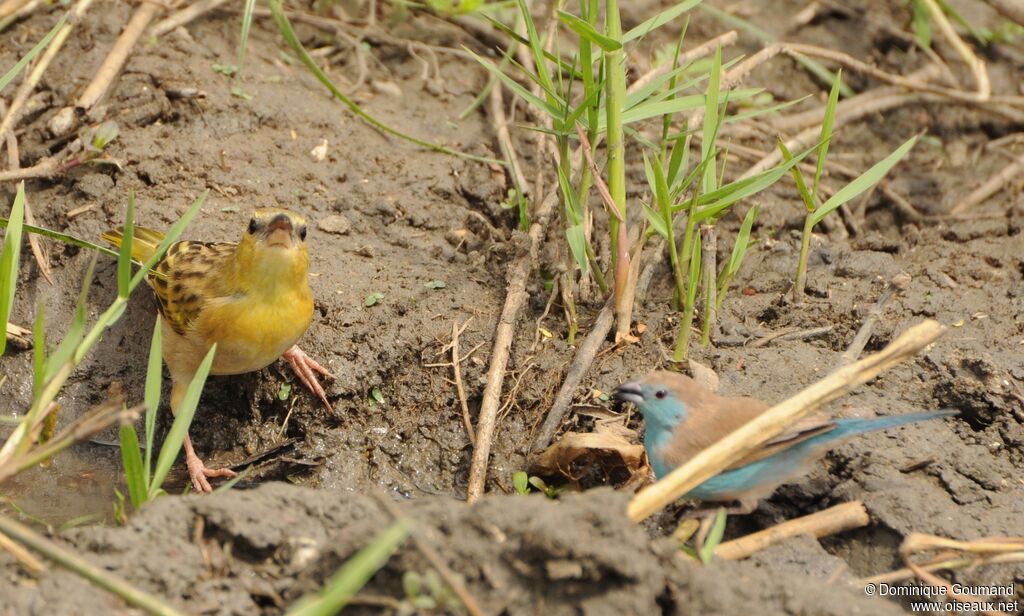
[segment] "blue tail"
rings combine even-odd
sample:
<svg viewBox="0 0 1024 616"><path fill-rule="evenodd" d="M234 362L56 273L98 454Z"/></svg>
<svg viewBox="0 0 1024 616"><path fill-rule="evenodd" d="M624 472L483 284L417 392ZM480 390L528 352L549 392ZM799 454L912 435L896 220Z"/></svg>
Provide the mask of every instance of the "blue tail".
<svg viewBox="0 0 1024 616"><path fill-rule="evenodd" d="M940 410L864 419L836 419L836 429L822 435L830 440L881 430L921 421L944 418L957 415L961 412L957 409L942 409Z"/></svg>

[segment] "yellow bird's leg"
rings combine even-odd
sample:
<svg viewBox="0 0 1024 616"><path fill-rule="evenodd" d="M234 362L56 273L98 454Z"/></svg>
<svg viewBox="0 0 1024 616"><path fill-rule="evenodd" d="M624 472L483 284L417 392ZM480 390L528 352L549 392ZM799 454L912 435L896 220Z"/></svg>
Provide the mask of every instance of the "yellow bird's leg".
<svg viewBox="0 0 1024 616"><path fill-rule="evenodd" d="M212 488L207 478L212 477L233 477L238 474L229 469L208 469L195 452L190 437L186 431L183 444L184 448L186 465L193 487L199 493L207 493L212 492ZM187 384L175 381L172 386L171 399L172 412L176 413L187 388Z"/></svg>
<svg viewBox="0 0 1024 616"><path fill-rule="evenodd" d="M327 409L333 412L333 408L327 398L323 388L318 381L315 372L333 380L337 378L326 369L300 349L297 345L294 345L281 356L289 363L299 379L314 395L318 397Z"/></svg>

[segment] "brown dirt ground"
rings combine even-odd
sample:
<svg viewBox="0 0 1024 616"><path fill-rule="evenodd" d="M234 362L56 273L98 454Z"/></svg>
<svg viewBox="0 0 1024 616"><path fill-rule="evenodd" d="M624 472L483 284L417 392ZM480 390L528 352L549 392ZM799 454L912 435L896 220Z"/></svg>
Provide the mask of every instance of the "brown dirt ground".
<svg viewBox="0 0 1024 616"><path fill-rule="evenodd" d="M237 82L213 72L211 64L233 62L238 18L229 13L209 16L135 51L106 106L122 132L110 151L124 169L83 167L52 181L29 183L28 192L40 224L88 239L120 221L129 189L139 194L138 224L166 228L203 189L211 193L188 238L234 240L255 206L289 206L315 221L342 215L351 225L342 235L312 225L312 281L318 312L302 346L340 377L329 387L333 417L297 386L284 402L277 393L294 379L280 364L247 376L211 379L191 433L212 464L232 464L267 451L242 489L211 497L161 498L124 526L97 523L58 534L97 563L194 614L271 614L320 583L389 519L369 494L378 488L405 498L411 515L429 526L444 555L490 613L703 613L876 614L903 611L901 604L864 597L851 581L898 566L897 544L911 530L967 539L997 535L1024 536L1024 205L1018 184L976 208L976 219L908 221L877 194L868 199L858 235L817 234L808 277L814 295L797 308L784 300L799 249L800 206L792 185L782 184L753 200L762 206L753 248L725 301L720 343L693 356L718 371L722 391L779 401L828 372L893 273L910 273L911 288L891 302L867 349L876 349L925 316L956 327L921 356L877 378L844 400L844 405L890 413L949 406L963 409L961 418L865 436L835 449L807 478L782 488L752 515L730 521L729 537L857 498L873 515L870 527L827 539L792 541L739 563L690 564L662 537L674 527L674 513L637 527L624 520L625 494L603 489L553 500L505 495L573 355L558 315L543 321L555 337L535 343L535 324L547 301L539 275L531 282L531 303L519 326L505 391L518 386L497 433L487 499L473 508L462 503L471 452L448 369L438 366L453 323L473 319L460 340L464 353L480 344L462 369L475 417L515 236L512 214L502 209L504 177L485 165L424 151L372 130L332 101L309 73L282 60L282 42L268 21L256 22L245 73ZM862 169L920 130L929 133L891 175L891 185L927 214L942 214L1008 161L1001 150L986 150L986 143L1024 128L980 108L945 104L905 108L844 127L829 152L832 159ZM480 155L494 155L494 132L484 114L455 119L479 91L485 75L462 58L439 53L440 74L426 81L404 44L373 41L369 80L355 96L371 113L399 129ZM791 21L803 2L751 3L745 16L781 38L835 47L896 72L911 72L924 59L883 25L904 28L910 15L901 3L850 2L797 29ZM35 519L57 524L84 513L107 516L121 467L116 448L86 443L3 487L5 495ZM24 166L58 146L44 128L50 116L84 87L132 9L125 3L103 3L78 27L42 83L43 103L19 135ZM113 382L139 400L155 301L140 292L127 312L72 378L61 397L63 422L104 399ZM579 400L661 365L677 328L668 271L661 267L635 317L648 327L637 344L599 356L579 393ZM58 569L33 580L0 552L0 589L6 614L105 613L125 607L111 596ZM24 258L13 322L30 324L36 305L45 304L50 332L66 329L89 254L49 243L55 286L44 282L30 256ZM789 60L779 58L756 71L751 81L783 101L823 90ZM0 412L13 415L30 401L30 353L4 356ZM408 544L365 589L365 611L374 597L401 597L401 573L428 570L423 557ZM392 29L394 38L482 48L459 28L421 15ZM996 92L1015 95L1024 76L1021 50L997 44L985 54ZM39 14L11 27L0 50L0 66L9 66L51 27L57 14ZM1017 585L1017 599L1024 599L1024 568L1005 565L961 574L958 582ZM101 258L89 303L92 315L116 296L115 263ZM833 325L824 337L753 347L736 345L786 328L805 329ZM971 22L994 27L1001 21L979 1L953 2ZM694 13L687 47L725 30L704 14ZM627 26L655 13L661 2L639 2L631 6ZM343 84L358 73L349 53L330 72ZM327 43L322 31L297 28L310 49ZM736 224L726 220L720 258L728 255ZM206 93L197 100L168 95L184 85ZM589 419L573 414L565 428L586 429ZM522 131L524 161L530 170L531 136ZM309 154L323 139L329 146L325 161ZM70 219L66 212L90 203L97 208ZM599 305L584 306L584 333ZM368 309L362 299L383 292L384 301ZM642 168L632 160L631 175L642 186ZM878 85L851 74L856 89ZM671 30L634 55L670 40ZM756 50L757 42L741 36L742 51ZM231 96L235 84L253 98ZM547 256L561 249L556 233ZM369 403L375 387L385 403Z"/></svg>

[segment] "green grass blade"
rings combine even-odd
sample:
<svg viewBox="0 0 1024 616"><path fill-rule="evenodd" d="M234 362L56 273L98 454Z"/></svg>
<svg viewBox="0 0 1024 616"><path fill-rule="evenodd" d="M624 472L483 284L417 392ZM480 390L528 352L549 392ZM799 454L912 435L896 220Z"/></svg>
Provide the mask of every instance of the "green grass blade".
<svg viewBox="0 0 1024 616"><path fill-rule="evenodd" d="M50 42L65 23L68 17L69 13L65 12L49 32L45 35L43 39L38 43L24 56L6 73L0 79L0 92L38 55L48 46Z"/></svg>
<svg viewBox="0 0 1024 616"><path fill-rule="evenodd" d="M544 45L537 31L530 11L526 4L526 0L517 0L521 15L523 19L527 32L528 45L533 56L536 71L542 87L546 92L555 92L552 78L548 69L546 58L544 54Z"/></svg>
<svg viewBox="0 0 1024 616"><path fill-rule="evenodd" d="M134 425L121 425L119 433L122 458L130 499L134 508L138 509L146 502L148 494L138 440Z"/></svg>
<svg viewBox="0 0 1024 616"><path fill-rule="evenodd" d="M4 354L7 340L6 335L6 327L14 301L17 279L24 219L25 194L24 180L18 184L16 196L11 208L11 213L4 238L3 247L0 253L0 324L5 330L4 335L0 337L0 358Z"/></svg>
<svg viewBox="0 0 1024 616"><path fill-rule="evenodd" d="M46 363L45 332L45 303L41 301L38 304L33 326L33 401L34 403L42 391L45 381Z"/></svg>
<svg viewBox="0 0 1024 616"><path fill-rule="evenodd" d="M135 198L134 190L130 190L128 200L128 204L123 232L122 243L120 247L118 261L118 293L120 297L127 298L130 292L131 272L131 257L134 232Z"/></svg>
<svg viewBox="0 0 1024 616"><path fill-rule="evenodd" d="M494 64L488 60L479 56L467 48L464 50L491 72L491 74L499 79L516 94L526 102L547 114L553 119L558 119L563 116L562 112L559 108L545 100L538 97L524 87Z"/></svg>
<svg viewBox="0 0 1024 616"><path fill-rule="evenodd" d="M132 279L129 286L129 293L139 285L155 264L161 259L170 245L177 241L187 226L199 211L209 194L208 190L202 193L190 206L182 216L170 228L152 256L146 261Z"/></svg>
<svg viewBox="0 0 1024 616"><path fill-rule="evenodd" d="M246 59L247 45L251 27L255 5L255 0L246 0L243 11L240 37L237 58L237 65L239 74L242 70Z"/></svg>
<svg viewBox="0 0 1024 616"><path fill-rule="evenodd" d="M725 508L719 508L707 538L699 551L700 560L705 564L711 563L715 550L723 538L726 525L727 514Z"/></svg>
<svg viewBox="0 0 1024 616"><path fill-rule="evenodd" d="M911 0L913 19L912 23L916 38L921 47L926 49L930 48L932 39L931 19L927 8L921 0Z"/></svg>
<svg viewBox="0 0 1024 616"><path fill-rule="evenodd" d="M44 382L50 381L63 366L72 359L76 349L83 338L87 319L87 301L96 262L97 256L93 254L87 269L71 323L63 338L46 363Z"/></svg>
<svg viewBox="0 0 1024 616"><path fill-rule="evenodd" d="M240 482L248 478L254 467L249 466L238 473L233 477L221 484L213 490L213 493L220 493L225 492L231 489Z"/></svg>
<svg viewBox="0 0 1024 616"><path fill-rule="evenodd" d="M626 32L622 37L622 43L624 44L646 35L652 31L670 22L683 13L690 10L700 4L701 0L686 0L648 19Z"/></svg>
<svg viewBox="0 0 1024 616"><path fill-rule="evenodd" d="M146 405L145 424L145 439L146 449L144 465L144 475L148 481L150 475L154 442L156 419L160 400L162 381L162 319L158 314L154 327L148 360L144 399Z"/></svg>
<svg viewBox="0 0 1024 616"><path fill-rule="evenodd" d="M119 257L119 252L113 250L106 247L59 232L44 228L25 224L21 225L23 231L32 233L57 240L70 245L74 245L108 255L115 258ZM0 217L0 228L6 228L10 223L9 219Z"/></svg>
<svg viewBox="0 0 1024 616"><path fill-rule="evenodd" d="M790 170L800 195L805 205L807 212L813 212L817 205L817 200L811 193L808 188L799 167L794 165ZM792 155L781 138L777 138L777 145L785 162L792 161ZM822 148L828 145L823 143L819 148L819 153ZM818 161L822 160L820 153Z"/></svg>
<svg viewBox="0 0 1024 616"><path fill-rule="evenodd" d="M591 24L576 16L559 9L558 14L560 21L576 33L583 39L592 43L605 51L613 51L621 48L622 44L618 41L598 32Z"/></svg>
<svg viewBox="0 0 1024 616"><path fill-rule="evenodd" d="M716 309L720 309L729 284L734 276L738 272L747 251L751 244L750 235L753 224L759 212L759 208L755 206L750 209L745 216L735 241L732 252L726 266L721 272L717 280Z"/></svg>
<svg viewBox="0 0 1024 616"><path fill-rule="evenodd" d="M696 205L702 207L701 212L712 210L720 211L721 207L727 207L740 200L753 195L767 188L776 182L790 169L809 155L817 146L813 148L806 150L792 159L751 177L733 182L711 193L704 194L697 198ZM684 209L686 205L674 206L675 210Z"/></svg>
<svg viewBox="0 0 1024 616"><path fill-rule="evenodd" d="M411 531L411 523L405 520L398 520L374 538L372 542L344 563L318 593L308 595L299 600L295 606L287 612L287 616L336 616L346 604L373 576L389 559L406 538Z"/></svg>
<svg viewBox="0 0 1024 616"><path fill-rule="evenodd" d="M816 210L812 216L813 224L817 224L832 211L859 195L882 179L910 150L915 144L919 137L919 135L908 140L887 157L842 188Z"/></svg>
<svg viewBox="0 0 1024 616"><path fill-rule="evenodd" d="M160 450L155 469L149 488L150 499L155 496L155 491L161 488L180 451L197 407L204 385L212 364L216 350L215 343L206 355L188 386L180 406L176 411L176 416Z"/></svg>
<svg viewBox="0 0 1024 616"><path fill-rule="evenodd" d="M702 160L709 160L702 179L702 193L712 192L717 189L715 155L716 151L715 141L717 137L719 126L719 101L721 74L721 46L716 49L705 98L705 112L704 116L701 149Z"/></svg>
<svg viewBox="0 0 1024 616"><path fill-rule="evenodd" d="M403 133L389 126L367 113L353 100L338 89L317 64L302 44L284 13L281 4L281 0L269 0L269 4L272 15L281 33L291 48L296 53L303 64L331 93L338 100L352 112L372 126L385 133L390 134L425 148L455 156L486 163L504 165L505 161L476 156L448 148L439 144L431 143Z"/></svg>
<svg viewBox="0 0 1024 616"><path fill-rule="evenodd" d="M820 136L820 143L813 185L813 189L812 194L816 200L818 196L818 190L823 171L827 153L833 133L833 128L839 94L842 84L842 69L836 72L836 77L831 89L823 120Z"/></svg>

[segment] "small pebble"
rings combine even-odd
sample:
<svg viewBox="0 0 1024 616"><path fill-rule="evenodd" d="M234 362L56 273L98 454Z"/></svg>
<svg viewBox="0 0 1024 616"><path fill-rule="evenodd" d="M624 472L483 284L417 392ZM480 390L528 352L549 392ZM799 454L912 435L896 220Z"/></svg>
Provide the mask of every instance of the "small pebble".
<svg viewBox="0 0 1024 616"><path fill-rule="evenodd" d="M331 215L319 221L318 228L325 232L340 235L345 235L349 233L351 229L351 222L343 215Z"/></svg>

